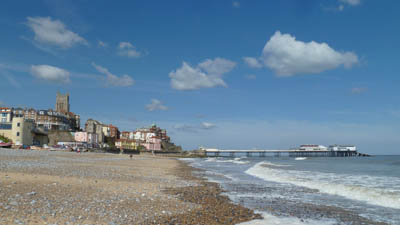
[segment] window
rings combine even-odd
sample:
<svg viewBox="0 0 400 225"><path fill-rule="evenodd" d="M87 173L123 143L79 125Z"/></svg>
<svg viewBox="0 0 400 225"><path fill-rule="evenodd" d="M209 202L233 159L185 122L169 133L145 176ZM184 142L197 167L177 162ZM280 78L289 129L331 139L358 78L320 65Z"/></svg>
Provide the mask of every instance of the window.
<svg viewBox="0 0 400 225"><path fill-rule="evenodd" d="M20 127L20 123L17 123L17 127Z"/></svg>
<svg viewBox="0 0 400 225"><path fill-rule="evenodd" d="M12 125L10 124L0 124L0 130L11 130L12 129Z"/></svg>
<svg viewBox="0 0 400 225"><path fill-rule="evenodd" d="M20 132L17 132L17 136L20 136Z"/></svg>
<svg viewBox="0 0 400 225"><path fill-rule="evenodd" d="M2 116L5 117L7 116L7 113L2 113Z"/></svg>

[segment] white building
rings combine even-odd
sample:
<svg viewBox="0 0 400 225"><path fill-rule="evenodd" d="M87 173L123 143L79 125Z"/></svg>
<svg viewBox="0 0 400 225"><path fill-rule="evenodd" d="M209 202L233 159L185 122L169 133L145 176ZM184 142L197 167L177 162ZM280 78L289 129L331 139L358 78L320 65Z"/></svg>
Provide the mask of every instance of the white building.
<svg viewBox="0 0 400 225"><path fill-rule="evenodd" d="M156 134L151 132L141 131L137 131L135 134L134 139L136 140L145 141L152 137L156 136Z"/></svg>
<svg viewBox="0 0 400 225"><path fill-rule="evenodd" d="M329 150L332 151L355 151L357 150L356 146L352 145L335 145L337 144L329 146Z"/></svg>
<svg viewBox="0 0 400 225"><path fill-rule="evenodd" d="M11 123L12 117L12 112L10 108L9 108L4 107L0 108L0 122L3 123Z"/></svg>
<svg viewBox="0 0 400 225"><path fill-rule="evenodd" d="M326 151L329 149L325 146L321 145L309 144L305 144L307 145L301 145L299 149L299 150L306 151Z"/></svg>

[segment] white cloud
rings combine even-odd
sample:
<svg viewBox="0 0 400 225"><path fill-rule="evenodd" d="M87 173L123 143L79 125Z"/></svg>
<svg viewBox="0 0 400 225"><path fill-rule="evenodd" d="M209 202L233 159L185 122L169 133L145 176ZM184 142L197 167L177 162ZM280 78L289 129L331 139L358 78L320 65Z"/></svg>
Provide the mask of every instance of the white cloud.
<svg viewBox="0 0 400 225"><path fill-rule="evenodd" d="M220 58L215 58L214 60L208 59L198 65L198 67L202 69L206 72L211 75L219 76L220 75L228 72L232 70L236 64L236 63L233 62L226 59Z"/></svg>
<svg viewBox="0 0 400 225"><path fill-rule="evenodd" d="M262 68L263 65L258 61L259 60L253 57L243 57L244 62L250 67L253 68Z"/></svg>
<svg viewBox="0 0 400 225"><path fill-rule="evenodd" d="M354 64L358 63L358 59L357 55L351 52L339 52L334 50L327 43L318 43L313 41L307 42L298 41L295 37L288 34L281 34L278 30L266 44L263 50L262 56L259 58L259 62L271 69L279 76L290 76L298 74L313 74L336 68L342 65L346 68L350 68Z"/></svg>
<svg viewBox="0 0 400 225"><path fill-rule="evenodd" d="M66 70L56 67L48 65L32 65L30 71L32 75L38 79L43 80L49 82L65 84L70 82L70 73Z"/></svg>
<svg viewBox="0 0 400 225"><path fill-rule="evenodd" d="M127 42L120 42L117 48L118 50L118 55L123 56L129 57L132 58L137 58L141 56L141 53L136 50L136 49L131 43Z"/></svg>
<svg viewBox="0 0 400 225"><path fill-rule="evenodd" d="M108 69L98 65L94 63L92 63L92 66L99 72L105 75L106 75L105 80L107 86L122 86L122 87L126 86L130 86L134 85L134 81L135 82L130 76L125 74L120 77L117 76L108 71Z"/></svg>
<svg viewBox="0 0 400 225"><path fill-rule="evenodd" d="M98 46L101 47L105 48L108 47L108 44L100 40L98 40Z"/></svg>
<svg viewBox="0 0 400 225"><path fill-rule="evenodd" d="M206 122L202 122L201 124L201 128L204 129L211 129L216 127L216 125L212 123Z"/></svg>
<svg viewBox="0 0 400 225"><path fill-rule="evenodd" d="M366 89L368 88L359 87L355 87L351 89L351 93L354 94L360 94L368 90Z"/></svg>
<svg viewBox="0 0 400 225"><path fill-rule="evenodd" d="M340 12L344 10L345 9L345 5L354 6L360 5L361 4L361 0L338 0L339 4L340 5L336 8L331 9L331 10L336 11L340 11Z"/></svg>
<svg viewBox="0 0 400 225"><path fill-rule="evenodd" d="M63 49L69 48L77 44L83 44L87 45L87 41L76 33L69 30L66 27L62 22L58 20L54 20L50 17L27 17L27 25L31 28L35 35L34 37L34 41L42 44L46 44L59 47Z"/></svg>
<svg viewBox="0 0 400 225"><path fill-rule="evenodd" d="M173 126L174 129L178 131L184 132L199 133L200 133L205 130L209 130L213 129L217 127L215 124L208 122L203 122L199 124L177 124Z"/></svg>
<svg viewBox="0 0 400 225"><path fill-rule="evenodd" d="M361 2L361 0L339 0L340 2L348 4L354 6L359 5Z"/></svg>
<svg viewBox="0 0 400 225"><path fill-rule="evenodd" d="M238 1L233 1L232 3L233 7L238 8L240 8L240 2Z"/></svg>
<svg viewBox="0 0 400 225"><path fill-rule="evenodd" d="M169 77L171 78L171 87L178 90L194 90L202 88L209 88L217 86L222 86L226 87L226 85L222 78L223 74L228 73L235 67L236 63L222 58L215 58L214 60L208 59L200 63L195 67L190 66L188 63L184 62L182 66L176 70L169 73Z"/></svg>
<svg viewBox="0 0 400 225"><path fill-rule="evenodd" d="M154 111L159 110L163 111L168 110L168 107L164 105L163 105L161 101L156 99L151 99L151 103L145 106L148 111Z"/></svg>

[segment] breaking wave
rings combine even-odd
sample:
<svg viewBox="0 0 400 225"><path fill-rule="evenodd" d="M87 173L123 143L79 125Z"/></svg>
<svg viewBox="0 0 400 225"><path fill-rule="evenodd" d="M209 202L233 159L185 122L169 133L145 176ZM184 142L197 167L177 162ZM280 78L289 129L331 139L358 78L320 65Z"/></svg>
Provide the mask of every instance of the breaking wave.
<svg viewBox="0 0 400 225"><path fill-rule="evenodd" d="M360 176L308 171L287 170L281 169L276 164L272 164L268 162L260 162L247 170L246 173L264 180L281 183L285 183L317 190L322 193L341 196L349 199L367 202L369 204L392 208L400 209L400 189L392 189L400 187L400 179L392 177L386 177Z"/></svg>

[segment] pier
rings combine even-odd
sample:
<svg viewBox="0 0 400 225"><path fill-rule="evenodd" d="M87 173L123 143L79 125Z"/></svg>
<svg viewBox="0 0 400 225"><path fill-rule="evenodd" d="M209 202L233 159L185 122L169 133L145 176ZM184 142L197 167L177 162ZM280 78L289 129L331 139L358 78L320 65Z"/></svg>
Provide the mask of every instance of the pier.
<svg viewBox="0 0 400 225"><path fill-rule="evenodd" d="M209 149L204 149L205 155L209 157L226 157L245 156L249 157L253 156L264 157L349 157L366 156L370 155L359 153L355 150L339 151L315 150L306 151L304 150L231 150Z"/></svg>

